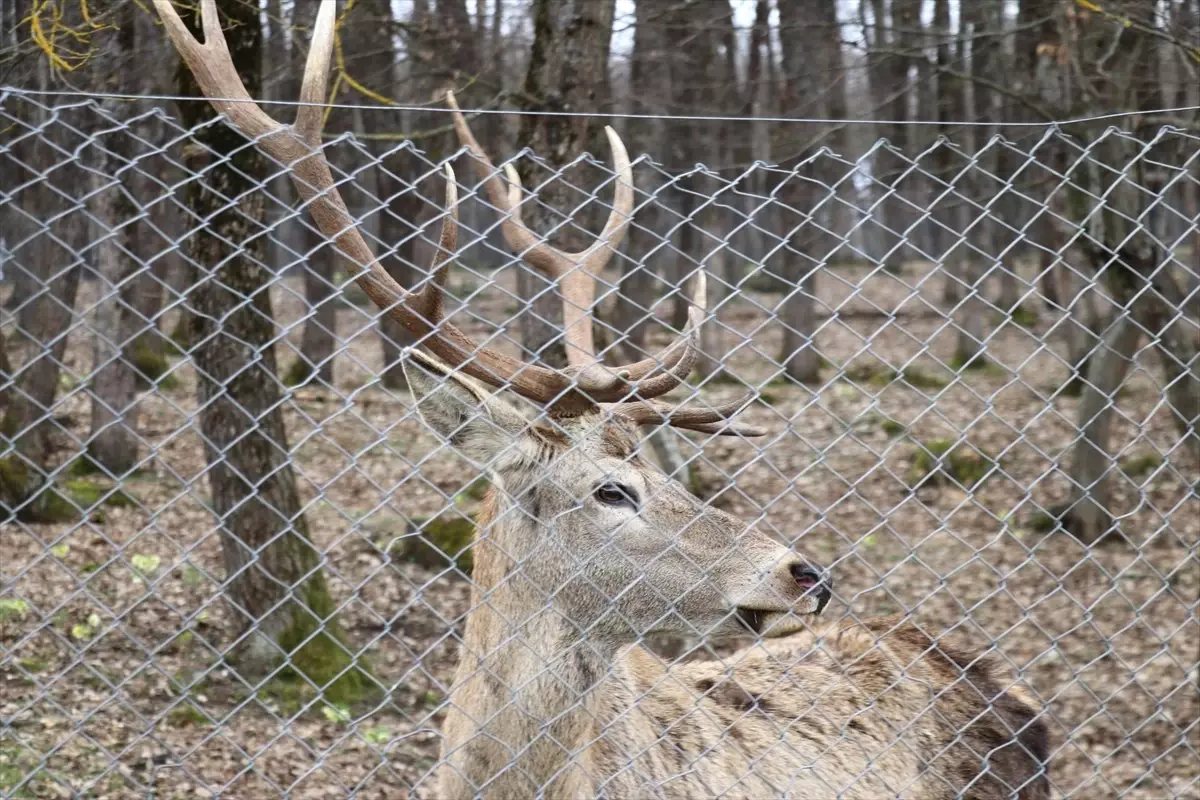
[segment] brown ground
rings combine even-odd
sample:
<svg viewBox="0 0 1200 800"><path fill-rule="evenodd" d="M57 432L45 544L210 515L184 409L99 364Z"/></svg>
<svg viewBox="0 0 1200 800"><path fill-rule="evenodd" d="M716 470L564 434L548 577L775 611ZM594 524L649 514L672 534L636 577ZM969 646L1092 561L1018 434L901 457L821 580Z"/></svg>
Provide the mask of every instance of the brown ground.
<svg viewBox="0 0 1200 800"><path fill-rule="evenodd" d="M337 392L299 389L286 400L285 414L306 510L353 645L366 648L389 698L374 708L343 713L295 686L248 687L218 661L235 636L219 598L220 552L213 516L207 511L191 369L181 361L178 386L145 395L142 433L156 454L147 473L124 484L137 508L106 507L85 525L0 526L0 721L0 797L25 780L17 796L136 797L193 797L219 791L230 797L323 797L355 789L360 797L400 797L436 758L438 711L455 659L446 634L469 606L464 578L389 560L379 545L404 529L397 515L434 515L472 478L453 457L438 453L416 471L412 465L435 450L433 438L406 414L406 401L369 382L380 366L377 341L349 306L338 323L349 350L337 363ZM1116 503L1125 540L1087 548L1066 536L1035 533L1027 520L1065 498L1066 480L1054 470L1073 438L1077 399L1051 396L1067 377L1045 314L1034 332L1008 323L989 346L989 356L1006 368L969 373L942 390L830 379L818 393L773 380L747 416L775 431L760 444L718 441L705 447L703 474L735 476L722 501L833 568L839 595L826 617L911 612L930 633L954 630L981 647L993 646L1045 703L1056 746L1051 779L1063 797L1200 798L1200 709L1197 702L1200 507L1195 466L1169 451L1177 435L1162 407L1154 359L1147 358L1121 395L1115 442L1125 463L1144 455L1167 454L1164 464L1120 483ZM841 311L902 308L898 320L860 315L827 322L817 340L831 362L914 364L929 375L953 378L935 359L948 360L954 344L946 320L892 279L843 270L821 284L822 300ZM780 332L753 303L771 306L778 298L755 294L723 312L731 372L754 386L772 380ZM997 458L997 471L971 492L945 484L910 492L905 482L917 440L961 439ZM78 391L60 407L62 461L69 461L88 425L87 397ZM274 294L280 320L296 319L301 288L290 280ZM67 355L69 371L84 376L91 358L86 336L76 335ZM491 292L485 315L498 320L510 302ZM727 382L703 393L715 399L737 391ZM920 293L932 303L940 289L927 280ZM907 427L907 434L888 433L885 417Z"/></svg>

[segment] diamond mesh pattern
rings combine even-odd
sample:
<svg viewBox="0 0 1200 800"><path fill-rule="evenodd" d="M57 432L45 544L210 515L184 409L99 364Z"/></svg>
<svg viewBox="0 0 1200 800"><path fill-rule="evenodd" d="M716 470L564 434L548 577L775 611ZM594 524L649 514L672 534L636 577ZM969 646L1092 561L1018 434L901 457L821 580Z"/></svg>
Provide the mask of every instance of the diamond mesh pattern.
<svg viewBox="0 0 1200 800"><path fill-rule="evenodd" d="M564 665L542 656L484 575L489 564L536 577L540 563L569 564L569 575L538 587L537 604L562 609L598 596L603 613L567 620L573 642L639 642L674 666L612 715L580 695L567 705L590 721L583 747L548 721L538 742L510 748L510 768L524 772L549 741L601 791L643 777L661 745L678 745L678 771L700 775L718 754L689 750L687 730L720 729L714 750L737 753L774 696L812 704L800 725L823 736L818 760L862 744L856 724L829 711L821 675L857 675L885 646L843 664L821 649L719 637L654 577L685 562L698 592L762 559L735 546L716 567L703 550L622 549L628 536L590 545L572 537L596 523L578 475L626 484L662 467L703 500L682 512L668 484L637 484L647 540L688 537L721 509L829 571L835 582L827 624L901 615L931 642L962 642L1040 705L1050 739L1048 778L1055 797L1188 798L1200 793L1200 561L1200 299L1197 137L1168 127L1146 139L1113 128L1087 140L1053 129L1020 144L995 137L971 153L946 140L913 154L881 141L858 155L819 152L798 166L669 172L646 155L636 159L637 210L630 239L598 279L596 329L609 363L653 352L673 335L691 278L703 267L711 290L700 368L672 399L714 405L751 388L758 399L739 417L769 430L760 440L648 429L633 460L600 458L594 432L568 429L569 451L548 462L519 434L475 461L455 453L418 414L395 362L403 345L308 220L277 165L253 176L250 194L229 194L222 160L161 107L140 114L104 101L62 102L9 90L0 99L2 318L0 473L0 796L397 796L430 793L445 713L481 714L449 696L460 657L518 700L550 694ZM327 145L340 190L370 243L404 284L424 279L442 216L442 162L410 144L383 146L344 135ZM459 163L462 226L447 290L448 317L481 341L523 357L517 318L544 310L520 299L499 219ZM864 769L827 795L926 794L935 783L889 785L886 766L923 726L947 736L915 753L933 781L967 792L947 769L977 720L950 720L936 700L964 690L966 677L936 681L913 662L877 687L878 698L924 681L930 695L915 717L889 720ZM524 199L529 220L539 184L569 183L575 208L549 210L555 240L591 235L607 213L615 175L590 155L558 170L523 152L540 172ZM712 675L668 727L620 739L617 773L599 771L585 745L606 729L646 732L644 711L677 676ZM798 748L784 779L757 760L711 793L795 792L815 756ZM469 617L498 631L500 651L524 653L518 686L471 643ZM741 648L775 667L764 686L745 676ZM221 264L198 259L202 244L231 229ZM197 216L188 199L205 192L220 198L220 214ZM610 595L613 570L648 576ZM532 525L542 544L523 551L518 532ZM490 474L508 501L485 503ZM491 524L472 545L472 524L482 516ZM524 480L536 508L510 490ZM229 281L234 261L253 282ZM513 404L548 425L543 410Z"/></svg>

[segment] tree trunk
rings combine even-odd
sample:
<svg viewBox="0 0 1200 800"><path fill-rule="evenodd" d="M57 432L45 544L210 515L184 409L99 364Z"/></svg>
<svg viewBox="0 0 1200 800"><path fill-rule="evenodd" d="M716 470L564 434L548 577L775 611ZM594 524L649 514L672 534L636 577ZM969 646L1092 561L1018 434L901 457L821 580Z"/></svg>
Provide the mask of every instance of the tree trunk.
<svg viewBox="0 0 1200 800"><path fill-rule="evenodd" d="M972 215L979 213L971 203L959 202L959 231L973 231L974 247L962 247L960 251L961 289L965 296L961 303L953 363L963 367L978 365L983 354L988 307L984 299L986 271L981 259L990 259L995 250L993 235L995 226L988 220L975 220ZM971 50L963 70L970 76L985 69L985 59L976 49L979 34L986 29L986 9L973 5L964 11L963 32L971 41ZM976 120L982 117L979 111L990 109L986 95L980 97L979 86L968 79L961 82L963 97L962 108L967 120ZM963 182L968 196L981 204L987 201L985 166L975 165ZM967 126L963 132L963 145L967 153L977 153L977 127Z"/></svg>
<svg viewBox="0 0 1200 800"><path fill-rule="evenodd" d="M1166 324L1155 344L1163 369L1168 404L1182 441L1180 449L1191 456L1194 468L1200 471L1200 322L1195 315L1177 307L1168 310L1173 316Z"/></svg>
<svg viewBox="0 0 1200 800"><path fill-rule="evenodd" d="M334 378L334 359L338 301L336 297L334 266L336 255L311 220L304 219L300 239L302 251L305 302L307 315L304 321L299 355L288 370L285 381L288 385L299 386L315 380L332 389Z"/></svg>
<svg viewBox="0 0 1200 800"><path fill-rule="evenodd" d="M540 100L539 106L527 110L568 111L594 108L598 93L603 91L616 0L536 0L534 7L534 42L524 84L524 95ZM562 296L549 281L522 264L518 276L518 295L529 305L518 319L523 348L536 361L562 367L567 362L562 340ZM528 147L554 167L561 167L591 146L599 129L598 120L589 116L576 117L523 115L518 143L519 147ZM563 180L555 180L539 191L537 201L525 205L526 225L548 237L572 207L571 194ZM565 249L581 249L583 237L577 233L555 237L564 240ZM540 184L530 175L531 165L523 160L519 167L526 187Z"/></svg>
<svg viewBox="0 0 1200 800"><path fill-rule="evenodd" d="M130 243L130 249L137 257L137 272L129 286L126 302L132 314L133 338L125 345L124 356L134 368L135 379L139 388L147 387L168 371L168 339L160 329L169 274L178 264L179 258L175 244L184 234L173 189L184 177L176 167L177 161L169 151L149 157L143 152L139 154L140 169L126 189L134 192L138 207L149 215L137 223L137 232ZM173 47L162 33L153 15L140 12L135 4L123 12L131 19L136 42L123 49L120 80L122 91L137 94L168 94L173 91L171 69L137 70L136 59L153 58L156 64L170 65L176 57ZM143 142L158 143L170 138L166 121L155 117L144 117L136 124L135 136Z"/></svg>
<svg viewBox="0 0 1200 800"><path fill-rule="evenodd" d="M87 184L87 173L75 162L49 169L73 143L51 145L48 141L64 134L60 127L48 126L42 135L14 143L7 160L20 168L13 173L13 184L27 180L31 174L47 174L44 184L27 186L8 200L22 212L9 214L14 233L7 267L17 272L17 291L25 290L17 319L18 329L26 336L25 350L29 355L20 369L0 426L0 521L13 515L30 522L53 522L77 517L77 510L47 486L50 446L49 433L54 428L55 402L83 261L79 254L84 251L89 225L81 208L64 208L60 198L77 196L76 186ZM44 86L47 68L39 63L39 74ZM45 115L29 123L47 125Z"/></svg>
<svg viewBox="0 0 1200 800"><path fill-rule="evenodd" d="M136 222L137 206L119 175L130 162L131 143L124 132L116 132L105 144L108 164L99 181L112 184L95 196L96 216L105 230L106 237L99 245L97 268L101 297L95 312L93 344L94 360L91 397L91 429L87 449L92 464L115 476L122 476L136 466L138 452L137 419L137 377L131 363L124 355L127 344L132 341L137 330L134 310L127 303L136 280L133 274L137 268L135 242L140 233ZM127 20L125 28L131 27L132 20Z"/></svg>
<svg viewBox="0 0 1200 800"><path fill-rule="evenodd" d="M660 267L669 257L669 240L663 207L672 191L664 174L654 167L635 168L635 183L639 191L638 201L642 206L627 233L626 257L619 260L622 270L614 321L625 355L633 360L644 358L648 353L647 339L661 287ZM644 0L636 5L635 37L631 63L632 109L634 113L652 115L650 119L630 119L629 136L636 153L640 143L666 141L666 121L656 116L664 110L671 93L671 70L661 68L661 60L666 49L662 17L664 6L651 0ZM643 203L640 198L643 191L648 199Z"/></svg>
<svg viewBox="0 0 1200 800"><path fill-rule="evenodd" d="M263 265L265 239L257 235L264 215L264 194L256 190L267 171L264 157L239 134L222 124L196 128L214 115L207 103L181 102L178 110L200 145L189 154L188 170L205 175L204 181L189 183L185 193L188 208L208 225L195 231L188 243L189 254L205 273L191 294L197 314L193 319L201 434L204 438L212 509L219 521L228 597L239 629L253 632L238 649L238 664L252 674L282 660L321 687L332 702L347 702L367 688L366 673L353 664L334 616L334 604L320 567L322 555L310 541L289 459L272 341L275 333L268 284L272 276ZM259 94L261 31L257 10L238 0L219 0L232 59L251 96ZM201 95L188 69L178 71L179 95ZM224 197L242 197L236 209L230 209Z"/></svg>
<svg viewBox="0 0 1200 800"><path fill-rule="evenodd" d="M8 407L12 388L13 372L10 360L8 356L6 339L0 327L0 412Z"/></svg>
<svg viewBox="0 0 1200 800"><path fill-rule="evenodd" d="M704 381L720 380L724 369L724 358L729 349L722 343L729 333L720 321L731 285L730 264L731 207L735 204L735 193L727 190L725 179L697 176L705 207L698 216L698 255L707 275L707 302L710 318L700 331L700 352L696 365L697 377ZM733 27L733 11L727 0L721 2L695 5L690 28L696 32L689 54L693 60L700 59L691 74L704 83L696 95L703 106L721 113L736 113L738 104L735 56L736 36ZM714 121L690 138L693 163L702 163L715 172L732 157L728 124L722 121ZM720 193L720 203L714 200Z"/></svg>
<svg viewBox="0 0 1200 800"><path fill-rule="evenodd" d="M388 153L395 146L393 142L379 141L368 145L381 162L371 175L375 197L387 206L378 215L378 237L389 251L381 254L385 268L402 287L415 287L421 278L414 264L414 226L422 211L418 193L401 177L413 173L407 152ZM353 58L351 69L362 77L367 86L388 97L399 83L396 73L396 55L391 33L396 25L390 0L369 0L357 5L347 20L347 35L353 43L353 51L363 54ZM407 386L401 363L401 349L414 343L413 334L385 311L379 318L379 332L383 365L381 379L385 388L403 391ZM365 132L374 134L383 133L394 127L399 117L394 112L362 111ZM419 29L420 19L413 19L414 29ZM429 98L418 97L419 102Z"/></svg>
<svg viewBox="0 0 1200 800"><path fill-rule="evenodd" d="M290 385L304 385L315 379L328 387L333 387L338 301L333 287L337 254L305 213L291 224L299 227L295 235L301 258L306 310L299 355L289 368L284 381ZM295 70L290 80L281 82L288 90L286 100L293 101L299 97L300 77L299 66L305 61L311 29L319 3L295 3L293 10L292 63ZM287 186L285 198L295 196L291 186Z"/></svg>
<svg viewBox="0 0 1200 800"><path fill-rule="evenodd" d="M132 167L138 142L130 131L122 129L105 134L101 168L94 180L99 190L93 200L102 238L97 259L101 298L95 313L91 407L91 427L87 450L91 463L114 476L121 476L135 468L138 454L137 417L137 375L132 363L124 354L139 330L131 302L137 281L135 273L150 269L140 258L139 241L149 237L137 220L140 210L133 194L144 182ZM126 6L116 20L116 48L100 58L110 74L106 77L111 87L138 90L137 82L121 80L129 74L127 61L136 50L138 25L131 6ZM110 116L119 120L125 103L105 100L105 109ZM137 132L145 135L144 125Z"/></svg>
<svg viewBox="0 0 1200 800"><path fill-rule="evenodd" d="M1112 415L1118 392L1131 366L1142 334L1131 313L1125 312L1115 318L1103 338L1100 350L1092 360L1080 405L1080 432L1072 451L1068 476L1071 482L1071 494L1067 506L1055 512L1067 530L1083 542L1094 542L1111 529L1112 517L1108 505L1108 474L1112 465L1109 446Z"/></svg>
<svg viewBox="0 0 1200 800"><path fill-rule="evenodd" d="M789 378L797 382L812 383L819 380L820 360L812 340L815 329L815 283L820 261L807 255L815 250L818 226L815 219L817 200L814 179L821 176L811 174L817 168L803 162L808 154L802 154L789 165L801 167L799 174L785 178L787 182L780 193L788 209L785 227L791 231L783 273L787 292L780 306L779 313L782 330L782 346L779 360ZM829 111L821 76L829 64L813 65L805 58L805 53L826 51L819 38L836 35L825 28L829 23L828 15L819 11L817 5L798 0L780 0L779 7L784 74L785 114L824 119ZM801 126L796 137L811 138L819 132L814 126Z"/></svg>
<svg viewBox="0 0 1200 800"><path fill-rule="evenodd" d="M28 359L21 369L0 427L0 450L12 449L13 453L0 458L0 521L12 514L28 522L53 522L76 517L76 510L46 486L56 397L83 262L79 257L88 226L78 211L58 218L41 233L14 250L14 261L35 265L39 288L27 302L31 310L26 331ZM37 219L49 219L60 211L52 205L49 188L34 192L35 196L26 207ZM64 179L86 180L72 169L59 170Z"/></svg>

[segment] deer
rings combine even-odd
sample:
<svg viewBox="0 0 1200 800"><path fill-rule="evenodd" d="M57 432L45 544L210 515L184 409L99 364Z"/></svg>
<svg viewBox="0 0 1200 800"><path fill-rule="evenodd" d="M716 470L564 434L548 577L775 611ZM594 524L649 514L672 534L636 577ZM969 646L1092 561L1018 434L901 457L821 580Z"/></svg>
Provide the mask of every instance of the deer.
<svg viewBox="0 0 1200 800"><path fill-rule="evenodd" d="M596 359L590 316L597 276L619 245L633 213L633 175L621 137L606 128L617 176L611 213L596 243L578 254L557 250L524 225L520 211L523 190L515 169L505 168L507 187L474 137L452 94L446 95L456 132L481 177L489 202L502 213L502 237L526 264L557 281L562 290L567 366L560 368L524 363L470 337L443 317L442 289L457 242L456 174L446 165L445 213L428 277L419 288L402 288L381 266L340 197L320 143L334 34L335 0L323 0L313 31L294 124L286 127L265 113L247 93L230 57L212 0L200 0L203 44L186 27L168 0L153 0L166 30L210 103L230 124L287 169L318 228L359 271L354 278L372 300L418 337L402 361L417 413L450 447L488 473L491 485L476 524L471 608L462 630L459 662L446 704L440 761L416 789L433 798L765 798L1048 798L1049 729L1031 692L1007 679L993 657L928 634L911 618L889 617L816 624L834 594L829 571L747 523L700 500L643 458L640 437L647 426L668 426L710 435L759 436L766 432L737 418L749 399L704 408L665 401L663 396L684 384L694 364L706 305L705 276L697 272L686 327L661 352L615 368ZM720 660L666 663L640 644L653 634L697 635L714 639L753 636L756 643ZM512 394L539 409L531 416Z"/></svg>

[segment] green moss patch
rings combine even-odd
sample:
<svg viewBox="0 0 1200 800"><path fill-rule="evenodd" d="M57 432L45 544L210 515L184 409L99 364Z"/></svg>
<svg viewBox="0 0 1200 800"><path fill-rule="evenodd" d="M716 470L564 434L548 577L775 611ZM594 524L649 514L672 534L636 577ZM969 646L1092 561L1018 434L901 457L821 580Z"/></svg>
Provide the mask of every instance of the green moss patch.
<svg viewBox="0 0 1200 800"><path fill-rule="evenodd" d="M188 727L211 727L213 723L203 712L189 702L185 701L171 710L166 717L169 725L179 728Z"/></svg>
<svg viewBox="0 0 1200 800"><path fill-rule="evenodd" d="M1059 525L1059 518L1054 514L1041 511L1031 514L1026 523L1026 527L1035 532L1040 533L1049 533L1055 530Z"/></svg>
<svg viewBox="0 0 1200 800"><path fill-rule="evenodd" d="M0 795L19 798L43 796L42 791L51 785L47 776L42 767L42 761L35 752L14 742L0 739Z"/></svg>
<svg viewBox="0 0 1200 800"><path fill-rule="evenodd" d="M65 481L62 486L68 497L81 509L85 511L100 505L116 508L126 508L136 506L136 502L130 495L119 489L113 489L111 485L84 478L75 478Z"/></svg>
<svg viewBox="0 0 1200 800"><path fill-rule="evenodd" d="M452 512L430 519L415 519L416 529L392 541L389 547L389 554L395 559L417 564L431 569L440 570L455 566L465 574L469 575L473 567L471 547L475 533L475 523L473 519Z"/></svg>
<svg viewBox="0 0 1200 800"><path fill-rule="evenodd" d="M949 380L921 367L910 365L901 370L896 370L881 362L852 364L845 369L844 376L854 382L883 388L901 380L909 386L919 389L940 389L948 385Z"/></svg>
<svg viewBox="0 0 1200 800"><path fill-rule="evenodd" d="M1037 311L1027 305L1018 305L1009 313L1008 318L1014 323L1022 327L1029 329L1034 329L1038 325L1039 318Z"/></svg>
<svg viewBox="0 0 1200 800"><path fill-rule="evenodd" d="M911 488L931 485L943 485L955 483L969 489L980 483L997 464L994 459L966 444L955 446L953 440L938 439L925 442L918 442L912 455L906 481Z"/></svg>
<svg viewBox="0 0 1200 800"><path fill-rule="evenodd" d="M486 477L480 476L469 484L458 493L457 497L472 500L478 502L483 501L490 487L490 483Z"/></svg>
<svg viewBox="0 0 1200 800"><path fill-rule="evenodd" d="M172 389L178 387L178 380L170 373L171 367L171 362L163 350L155 347L147 337L143 336L136 339L126 355L138 374L139 380L151 384L155 384L164 389ZM150 335L157 337L160 335L156 332ZM172 341L171 345L174 350L176 346Z"/></svg>
<svg viewBox="0 0 1200 800"><path fill-rule="evenodd" d="M281 681L305 684L310 681L318 687L325 702L352 705L374 698L380 690L368 661L347 644L340 625L333 616L333 602L322 579L310 579L304 588L307 598L307 609L297 606L294 611L292 623L280 636L277 643L287 655L284 661L285 667L273 683Z"/></svg>
<svg viewBox="0 0 1200 800"><path fill-rule="evenodd" d="M19 520L30 523L54 523L76 521L81 517L79 509L54 487L40 481L23 460L14 456L0 459L0 522L14 512Z"/></svg>
<svg viewBox="0 0 1200 800"><path fill-rule="evenodd" d="M1144 477L1159 468L1164 462L1163 458L1156 453L1149 453L1120 460L1120 469L1127 477L1134 478Z"/></svg>
<svg viewBox="0 0 1200 800"><path fill-rule="evenodd" d="M312 365L304 357L298 357L291 364L283 376L283 381L285 385L292 387L304 386L311 381L316 372Z"/></svg>
<svg viewBox="0 0 1200 800"><path fill-rule="evenodd" d="M989 367L991 363L982 352L970 357L965 357L958 354L949 360L948 365L951 369L957 372L976 372L985 370Z"/></svg>

